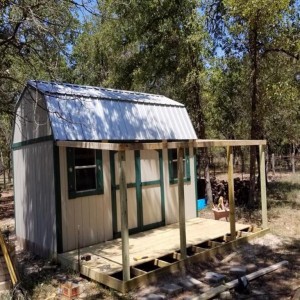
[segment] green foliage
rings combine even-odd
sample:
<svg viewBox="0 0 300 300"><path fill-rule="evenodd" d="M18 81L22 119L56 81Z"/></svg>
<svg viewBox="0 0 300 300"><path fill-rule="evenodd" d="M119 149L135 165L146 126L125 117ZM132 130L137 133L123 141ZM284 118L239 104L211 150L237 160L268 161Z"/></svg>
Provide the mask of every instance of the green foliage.
<svg viewBox="0 0 300 300"><path fill-rule="evenodd" d="M26 80L33 78L36 79L60 79L67 74L67 65L66 60L67 50L66 46L74 39L74 29L78 23L72 11L74 5L69 1L23 0L25 1L2 1L0 8L0 105L0 112L11 113L13 104L23 87Z"/></svg>
<svg viewBox="0 0 300 300"><path fill-rule="evenodd" d="M14 104L27 79L55 80L163 94L186 104L199 138L267 138L272 150L281 149L285 144L300 144L299 123L299 98L300 84L294 80L294 73L299 72L300 40L299 2L284 0L217 0L195 1L152 0L138 1L104 0L95 2L96 7L85 10L84 19L82 11L90 0L76 2L69 0L56 1L36 0L0 1L0 125L3 132L10 132L11 117ZM2 137L1 148L9 146L9 139ZM99 14L89 14L90 11L99 11Z"/></svg>
<svg viewBox="0 0 300 300"><path fill-rule="evenodd" d="M299 105L299 88L294 79L294 75L299 68L299 3L285 0L275 1L267 0L261 1L253 0L247 1L231 0L215 1L207 1L205 8L206 14L210 16L209 29L216 29L217 35L212 33L215 38L215 42L223 51L224 57L216 59L219 64L214 64L211 71L214 75L210 78L210 83L214 89L210 88L209 94L215 109L211 111L223 117L219 127L217 121L212 120L219 128L219 132L228 137L244 136L244 138L267 138L272 149L275 150L284 144L293 142L298 143L299 139L298 129L299 119L298 113ZM234 68L232 61L236 62Z"/></svg>
<svg viewBox="0 0 300 300"><path fill-rule="evenodd" d="M0 147L1 159L5 169L9 170L11 165L11 153L10 149L14 109L15 104L27 80L32 79L57 80L64 80L68 79L68 47L73 41L76 36L75 30L79 21L75 17L74 11L75 5L69 0L58 1L52 0L24 0L22 1L1 1L0 4Z"/></svg>
<svg viewBox="0 0 300 300"><path fill-rule="evenodd" d="M208 127L213 130L211 134L214 137L230 139L247 139L249 134L250 116L251 105L249 97L249 92L247 80L247 69L244 67L248 64L247 59L241 59L233 57L224 58L226 57L217 60L211 67L209 71L209 81L207 87L206 97L209 104L206 113L210 115L207 118L209 121Z"/></svg>
<svg viewBox="0 0 300 300"><path fill-rule="evenodd" d="M200 15L197 1L160 1L154 0L125 2L114 0L100 2L99 7L101 18L93 19L85 26L82 34L79 38L74 49L74 73L76 78L85 83L108 86L117 88L161 93L185 103L190 112L198 132L204 135L204 126L203 109L201 99L201 77L204 67L204 62L209 54L208 47L209 42L208 35L204 29L204 17ZM89 74L83 71L90 69Z"/></svg>

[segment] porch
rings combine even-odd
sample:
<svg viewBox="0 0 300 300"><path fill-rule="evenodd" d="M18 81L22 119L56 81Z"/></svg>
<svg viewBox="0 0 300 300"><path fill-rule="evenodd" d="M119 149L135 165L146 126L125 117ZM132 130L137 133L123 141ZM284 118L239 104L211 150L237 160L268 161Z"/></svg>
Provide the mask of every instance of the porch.
<svg viewBox="0 0 300 300"><path fill-rule="evenodd" d="M117 290L124 292L131 288L150 281L156 279L157 275L163 272L171 272L181 270L186 264L206 259L210 256L223 251L234 246L238 243L245 241L250 238L264 233L266 231L249 225L241 224L235 224L236 228L236 235L233 240L230 237L230 222L218 221L211 219L195 218L190 220L186 221L186 245L187 259L182 259L180 251L180 227L179 223L173 224L133 235L129 236L129 252L130 280L126 281L122 280L123 269L122 258L122 239L116 239L91 246L59 254L59 259L63 265L76 270L80 269L80 273L92 279Z"/></svg>

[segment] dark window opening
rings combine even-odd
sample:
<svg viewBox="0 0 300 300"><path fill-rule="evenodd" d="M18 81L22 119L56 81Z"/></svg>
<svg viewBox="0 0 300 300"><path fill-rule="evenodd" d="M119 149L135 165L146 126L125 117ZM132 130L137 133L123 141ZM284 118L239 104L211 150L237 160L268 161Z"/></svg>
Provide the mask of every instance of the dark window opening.
<svg viewBox="0 0 300 300"><path fill-rule="evenodd" d="M103 193L103 183L102 164L102 160L101 151L97 151L92 149L74 148L67 148L68 175L69 198L74 198L84 196Z"/></svg>
<svg viewBox="0 0 300 300"><path fill-rule="evenodd" d="M171 149L168 151L169 161L169 173L170 183L174 183L178 182L178 162L177 149ZM186 181L190 181L190 174L189 155L189 149L185 148L184 150L183 165L183 172L184 180Z"/></svg>

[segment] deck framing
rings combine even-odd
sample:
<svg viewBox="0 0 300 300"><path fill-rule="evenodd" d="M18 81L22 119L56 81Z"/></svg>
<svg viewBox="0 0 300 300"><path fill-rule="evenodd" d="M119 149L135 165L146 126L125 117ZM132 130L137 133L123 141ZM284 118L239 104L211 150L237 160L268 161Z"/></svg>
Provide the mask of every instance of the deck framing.
<svg viewBox="0 0 300 300"><path fill-rule="evenodd" d="M121 278L115 278L102 272L97 272L92 268L88 268L84 265L81 266L81 273L104 284L123 292L128 290L132 284L134 285L138 284L140 278L151 278L152 271L145 274L130 264L129 249L128 219L127 204L127 188L126 179L124 173L124 160L125 152L129 150L149 150L172 149L177 149L178 157L178 215L179 221L180 243L179 248L181 252L181 256L179 262L167 264L164 262L156 262L164 266L157 266L159 270L168 269L172 270L184 266L197 258L201 259L210 253L214 253L213 249L200 251L191 257L187 257L186 219L183 213L185 202L184 196L183 159L183 148L193 147L195 149L199 148L218 147L227 147L228 176L230 215L230 229L229 233L231 241L212 248L226 248L230 245L234 245L236 240L240 242L249 236L237 238L236 232L237 228L235 221L234 196L233 159L233 147L238 146L257 146L259 150L260 185L262 209L262 227L266 230L268 226L267 221L267 207L265 173L265 156L264 149L266 144L266 140L202 140L197 139L193 140L149 142L142 142L144 141L114 143L101 141L97 142L73 141L56 141L57 146L97 149L115 151L119 151L119 171L122 213L121 220L121 243L122 261L118 263L122 266L120 273ZM144 283L147 279L141 279Z"/></svg>
<svg viewBox="0 0 300 300"><path fill-rule="evenodd" d="M185 259L181 253L180 246L179 223L171 225L130 236L130 247L129 263L130 279L124 280L122 272L123 271L122 256L122 239L114 240L88 247L80 249L81 256L89 254L92 260L86 261L81 261L80 273L98 282L123 293L144 284L157 280L159 275L166 273L172 273L184 270L188 265L206 260L211 257L229 250L253 238L265 234L268 230L242 224L236 224L236 239L231 240L230 227L229 222L207 219L196 218L186 222L187 234L187 245L186 243L187 256ZM60 254L59 259L63 265L78 270L78 264L77 249L66 253Z"/></svg>

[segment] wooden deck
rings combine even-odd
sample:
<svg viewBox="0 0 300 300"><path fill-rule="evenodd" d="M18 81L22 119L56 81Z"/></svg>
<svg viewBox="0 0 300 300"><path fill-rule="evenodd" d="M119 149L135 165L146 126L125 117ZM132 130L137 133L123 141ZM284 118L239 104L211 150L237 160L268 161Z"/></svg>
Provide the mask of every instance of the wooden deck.
<svg viewBox="0 0 300 300"><path fill-rule="evenodd" d="M177 223L163 227L136 234L130 236L129 241L130 266L133 267L179 251L180 247L179 224ZM121 239L117 239L109 241L80 249L80 257L86 254L91 254L91 260L88 261L80 260L81 266L81 273L93 279L103 283L103 275L111 275L122 271L122 252ZM230 223L225 221L218 221L211 219L194 218L186 222L186 227L187 247L196 246L206 241L224 237L230 233ZM63 265L73 268L74 270L78 270L78 250L74 250L59 255L59 259ZM245 232L251 225L236 224L236 231L244 230Z"/></svg>

